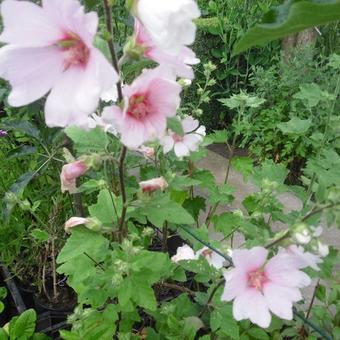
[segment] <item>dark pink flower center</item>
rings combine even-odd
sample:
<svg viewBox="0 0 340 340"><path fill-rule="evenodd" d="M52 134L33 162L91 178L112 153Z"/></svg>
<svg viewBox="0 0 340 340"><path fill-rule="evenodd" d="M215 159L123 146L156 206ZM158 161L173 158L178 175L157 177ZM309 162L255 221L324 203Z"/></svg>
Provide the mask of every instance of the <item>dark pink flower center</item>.
<svg viewBox="0 0 340 340"><path fill-rule="evenodd" d="M146 100L146 96L142 95L133 95L129 100L129 106L127 112L129 115L137 119L142 119L146 117L149 113L150 112L147 99Z"/></svg>
<svg viewBox="0 0 340 340"><path fill-rule="evenodd" d="M68 33L65 37L57 42L57 46L61 48L63 52L64 61L65 69L67 69L72 66L86 66L89 60L90 50L80 38L80 37L73 33Z"/></svg>
<svg viewBox="0 0 340 340"><path fill-rule="evenodd" d="M249 273L248 274L248 285L259 290L262 290L263 286L267 281L267 278L264 272L260 269L257 270Z"/></svg>
<svg viewBox="0 0 340 340"><path fill-rule="evenodd" d="M172 136L172 137L175 142L175 143L182 142L183 141L183 137L178 135L174 133Z"/></svg>

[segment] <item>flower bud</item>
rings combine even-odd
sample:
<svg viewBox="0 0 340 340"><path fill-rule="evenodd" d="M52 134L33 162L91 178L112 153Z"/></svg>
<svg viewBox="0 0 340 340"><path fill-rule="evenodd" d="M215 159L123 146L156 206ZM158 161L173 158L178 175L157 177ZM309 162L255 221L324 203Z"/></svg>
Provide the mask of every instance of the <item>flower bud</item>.
<svg viewBox="0 0 340 340"><path fill-rule="evenodd" d="M146 159L151 158L153 158L155 155L155 149L152 147L148 147L143 145L138 149L137 150L137 151L141 152Z"/></svg>
<svg viewBox="0 0 340 340"><path fill-rule="evenodd" d="M140 182L139 185L141 189L145 194L145 192L149 193L153 192L157 190L164 190L168 187L168 183L166 181L163 177L158 177L160 178L154 178L150 180Z"/></svg>
<svg viewBox="0 0 340 340"><path fill-rule="evenodd" d="M147 227L143 229L142 234L143 237L149 237L153 236L154 232L154 231L151 227Z"/></svg>
<svg viewBox="0 0 340 340"><path fill-rule="evenodd" d="M61 190L63 193L67 191L72 194L77 192L76 183L76 179L85 173L88 169L87 165L81 160L79 160L72 163L67 164L63 166L62 171L60 175L61 183Z"/></svg>
<svg viewBox="0 0 340 340"><path fill-rule="evenodd" d="M68 233L70 233L70 229L77 226L83 225L87 228L94 231L100 231L102 227L102 225L100 221L98 219L94 218L73 217L72 217L65 223L65 231Z"/></svg>
<svg viewBox="0 0 340 340"><path fill-rule="evenodd" d="M307 225L303 223L301 223L295 226L295 233L293 234L293 238L300 244L306 244L310 242L311 240L311 233Z"/></svg>

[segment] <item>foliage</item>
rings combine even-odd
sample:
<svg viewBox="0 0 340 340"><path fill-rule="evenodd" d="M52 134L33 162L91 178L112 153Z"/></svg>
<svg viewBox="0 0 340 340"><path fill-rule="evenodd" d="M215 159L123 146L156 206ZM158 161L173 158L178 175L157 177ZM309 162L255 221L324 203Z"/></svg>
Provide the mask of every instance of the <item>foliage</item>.
<svg viewBox="0 0 340 340"><path fill-rule="evenodd" d="M330 58L319 57L313 58L314 51L308 47L296 51L288 63L278 59L269 69L254 68L251 82L256 90L255 95L266 100L263 104L256 108L250 108L244 116L238 127L242 134L241 146L249 146L250 150L259 161L269 158L287 164L291 172L291 180L296 181L301 174L301 170L305 165L307 157L315 156L319 149L329 119L333 122L331 131L328 131L330 141L335 139L332 143L337 149L337 104L332 112L332 108L336 101L336 83L339 76L339 70L331 66L333 60L337 60L338 56L333 54Z"/></svg>
<svg viewBox="0 0 340 340"><path fill-rule="evenodd" d="M68 127L63 131L44 129L39 104L32 113L29 107L18 110L5 107L6 116L0 124L10 133L1 142L3 157L9 159L10 174L3 179L5 209L0 241L11 246L9 252L1 251L2 261L7 263L15 273L30 268L29 273L41 273L49 260L52 276L67 277L67 283L77 295L77 306L68 319L70 329L59 332L63 339L204 339L276 339L282 337L296 339L302 335L314 339L324 332L338 337L339 331L339 279L334 274L339 257L337 249L320 252L321 245L316 226L325 222L329 227L340 222L339 154L338 150L339 118L334 114L339 93L339 57L335 55L326 60L293 58L290 64L275 63L269 71L256 67L251 82L255 93L247 94L250 67L272 61L271 50L276 50L277 44L256 54L248 52L240 57L231 57L232 46L245 27L259 13L271 5L270 1L255 5L239 1L209 1L205 14L209 18L199 26L223 42L222 51L212 49L203 66L203 77L196 82L196 100L191 101L189 93L185 107L178 114L191 113L197 117L214 98L232 122L231 129L215 132L209 136L187 157L177 158L174 152L163 153L161 143L152 139L148 145L154 148L151 156L146 156L141 149L127 150L116 135L109 134L102 126L90 130ZM319 272L314 269L306 269L307 275L320 279L314 294L322 306L311 303L305 317L294 308L294 320L272 318L269 328L261 328L246 320L238 321L231 302L222 301L223 287L233 264L231 255L237 246L246 249L259 246L269 249L270 257L297 243L303 245L309 256L322 262ZM206 146L213 142L226 143L229 153L224 181L218 183L213 173L196 165L206 156ZM13 319L0 333L4 339L44 339L43 335L35 334L36 313L29 310ZM61 165L76 160L86 161L87 171L77 183L78 191L69 196L59 194L59 176ZM243 198L240 209L235 209L235 188L229 183L231 165L258 188ZM123 1L108 3L120 18L115 20L116 29L124 28L124 33L116 37L121 46L130 28ZM297 159L303 158L302 186L287 185L288 165ZM235 157L236 143L242 139L243 145L250 144L259 161L255 165L251 157ZM287 212L279 197L284 194L293 193L301 202L301 207ZM150 180L161 177L168 184L162 188L145 190L137 183L141 180ZM141 72L141 64L132 64L122 69L122 78L128 82ZM192 246L195 258L177 260L172 255L184 244ZM168 126L182 143L184 131L174 119L168 119ZM69 235L64 243L63 223L71 216L80 221L65 228ZM212 253L224 258L223 268L212 265L209 257ZM101 24L101 38L110 42L111 35ZM104 18L98 3L88 0L85 6L98 10ZM171 240L177 237L180 243L171 249ZM298 241L301 234L310 238L308 242ZM295 263L294 272L306 268ZM234 243L237 237L242 238L243 245ZM25 173L18 158L25 160ZM34 283L41 289L40 276ZM238 18L242 4L243 16ZM244 75L237 65L246 70ZM316 324L322 326L321 334Z"/></svg>
<svg viewBox="0 0 340 340"><path fill-rule="evenodd" d="M337 0L332 1L326 0L319 1L315 0L305 0L301 1L287 0L282 4L272 9L264 15L261 22L249 30L235 46L234 53L240 53L253 46L262 45L271 41L303 30L304 29L321 25L340 20L340 2Z"/></svg>
<svg viewBox="0 0 340 340"><path fill-rule="evenodd" d="M41 333L35 333L36 323L37 318L36 313L33 309L29 309L22 313L21 315L13 317L10 322L0 329L0 338L3 340L17 340L21 339L34 340L47 340L51 338Z"/></svg>

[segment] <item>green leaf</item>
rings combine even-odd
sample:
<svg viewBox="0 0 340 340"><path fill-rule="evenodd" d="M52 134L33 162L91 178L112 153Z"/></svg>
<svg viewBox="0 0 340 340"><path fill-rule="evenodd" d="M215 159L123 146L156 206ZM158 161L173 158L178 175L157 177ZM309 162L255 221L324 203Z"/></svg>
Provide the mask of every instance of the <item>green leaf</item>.
<svg viewBox="0 0 340 340"><path fill-rule="evenodd" d="M253 175L253 179L254 183L260 187L262 186L262 182L263 180L267 180L278 183L278 184L283 185L285 180L288 173L288 171L284 165L282 164L276 164L272 161L266 160L261 166L256 168Z"/></svg>
<svg viewBox="0 0 340 340"><path fill-rule="evenodd" d="M82 154L93 152L104 151L108 143L108 137L106 133L102 129L98 128L92 129L88 131L82 129L78 127L69 127L64 130L67 136L72 139L77 153Z"/></svg>
<svg viewBox="0 0 340 340"><path fill-rule="evenodd" d="M34 333L36 325L36 317L37 319L36 313L33 309L29 309L24 312L18 317L10 322L9 332L11 340L12 338L17 339L21 338L22 339L26 339L32 336Z"/></svg>
<svg viewBox="0 0 340 340"><path fill-rule="evenodd" d="M6 298L7 294L7 289L4 287L0 287L0 300L4 300L2 299Z"/></svg>
<svg viewBox="0 0 340 340"><path fill-rule="evenodd" d="M221 130L217 131L214 131L214 133L208 135L208 138L210 138L212 142L213 143L217 143L222 144L226 143L227 140L228 142L229 135L229 131L227 130Z"/></svg>
<svg viewBox="0 0 340 340"><path fill-rule="evenodd" d="M40 140L40 132L38 128L28 121L20 120L12 120L8 122L3 122L1 123L2 127L6 130L16 131L20 131L22 133L35 139Z"/></svg>
<svg viewBox="0 0 340 340"><path fill-rule="evenodd" d="M147 203L144 208L140 210L140 213L147 217L150 222L156 226L162 227L165 221L172 223L179 224L193 224L194 220L192 216L180 205L176 202L172 201L168 195L160 196L156 200L156 198L148 202Z"/></svg>
<svg viewBox="0 0 340 340"><path fill-rule="evenodd" d="M177 117L170 117L172 118L167 118L167 125L168 129L172 130L175 133L180 136L184 136L184 131L181 123Z"/></svg>
<svg viewBox="0 0 340 340"><path fill-rule="evenodd" d="M216 214L213 218L213 222L215 227L215 230L221 232L226 236L228 235L238 227L239 227L243 220L242 219L239 215L230 212L226 212L218 216Z"/></svg>
<svg viewBox="0 0 340 340"><path fill-rule="evenodd" d="M320 86L314 83L310 84L306 84L300 85L300 91L296 93L293 97L293 98L298 99L302 101L306 107L311 108L317 106L319 103L323 98L323 97L327 97L325 92L321 90Z"/></svg>
<svg viewBox="0 0 340 340"><path fill-rule="evenodd" d="M92 231L83 227L72 230L72 235L69 237L65 245L60 252L56 262L60 264L68 261L82 254L86 253L98 261L104 258L109 245L109 241L102 235L98 233Z"/></svg>
<svg viewBox="0 0 340 340"><path fill-rule="evenodd" d="M241 172L243 175L244 179L247 179L250 174L252 174L254 166L253 165L253 161L251 158L247 157L242 157L236 156L235 158L234 156L231 162L232 165L235 170Z"/></svg>
<svg viewBox="0 0 340 340"><path fill-rule="evenodd" d="M99 194L97 199L97 203L89 207L89 212L91 217L94 217L100 220L103 224L110 225L117 223L117 216L114 207L114 203L117 210L118 217L121 214L122 206L121 200L116 197L113 193L110 194L109 190L105 189L106 190L101 190Z"/></svg>
<svg viewBox="0 0 340 340"><path fill-rule="evenodd" d="M216 187L210 188L209 191L210 193L209 200L212 204L221 203L230 203L234 200L234 196L232 194L234 193L235 189L229 185L227 184L223 184Z"/></svg>
<svg viewBox="0 0 340 340"><path fill-rule="evenodd" d="M248 334L252 336L253 338L261 340L268 340L270 339L267 333L263 330L259 328L251 328L248 332Z"/></svg>
<svg viewBox="0 0 340 340"><path fill-rule="evenodd" d="M237 323L234 319L232 313L232 308L230 304L224 304L220 307L218 307L211 313L210 320L210 325L213 332L215 332L220 329L224 335L229 337L232 339L239 340L239 327Z"/></svg>
<svg viewBox="0 0 340 340"><path fill-rule="evenodd" d="M25 156L35 154L37 151L36 147L25 145L24 145L17 148L12 149L7 155L7 159L14 159L16 158Z"/></svg>
<svg viewBox="0 0 340 340"><path fill-rule="evenodd" d="M5 307L3 303L3 302L0 301L0 313L2 313L4 311Z"/></svg>
<svg viewBox="0 0 340 340"><path fill-rule="evenodd" d="M306 29L312 27L329 23L340 19L340 1L336 0L289 0L272 9L264 15L261 22L247 32L240 41L235 44L234 50L233 54L238 54L251 47L263 45L269 42Z"/></svg>
<svg viewBox="0 0 340 340"><path fill-rule="evenodd" d="M29 183L35 176L35 173L29 171L25 173L10 187L9 191L5 194L5 199L4 197L3 202L4 208L3 206L2 216L5 223L8 223L10 216L11 213L14 207L16 206L18 197L22 194L26 187Z"/></svg>
<svg viewBox="0 0 340 340"><path fill-rule="evenodd" d="M47 232L37 228L31 231L31 235L39 241L42 242L46 242L49 238L49 234Z"/></svg>
<svg viewBox="0 0 340 340"><path fill-rule="evenodd" d="M4 329L2 328L0 328L0 339L2 340L6 340L8 339L8 335Z"/></svg>
<svg viewBox="0 0 340 340"><path fill-rule="evenodd" d="M307 119L307 120L300 119L297 117L293 117L290 121L283 123L278 124L277 126L284 134L303 135L308 131L312 124L311 120Z"/></svg>

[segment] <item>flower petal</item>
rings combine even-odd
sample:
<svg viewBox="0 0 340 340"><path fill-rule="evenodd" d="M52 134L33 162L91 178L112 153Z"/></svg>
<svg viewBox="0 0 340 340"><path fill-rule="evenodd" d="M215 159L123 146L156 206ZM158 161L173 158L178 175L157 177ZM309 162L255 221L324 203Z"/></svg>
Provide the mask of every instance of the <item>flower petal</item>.
<svg viewBox="0 0 340 340"><path fill-rule="evenodd" d="M186 145L182 142L177 142L179 143L175 143L174 150L175 153L177 157L181 158L190 154L190 151Z"/></svg>
<svg viewBox="0 0 340 340"><path fill-rule="evenodd" d="M54 47L30 48L17 48L10 46L6 46L0 49L0 76L9 81L12 87L12 90L9 96L8 101L11 106L22 106L31 103L45 95L54 85L61 75L63 71L63 61L61 53Z"/></svg>
<svg viewBox="0 0 340 340"><path fill-rule="evenodd" d="M235 267L239 268L245 271L249 271L258 269L260 267L265 263L268 253L268 252L265 248L261 247L255 247L249 250L245 249L238 249L234 251L233 252L232 257Z"/></svg>
<svg viewBox="0 0 340 340"><path fill-rule="evenodd" d="M42 8L31 2L25 1L4 0L1 5L1 13L3 20L4 31L0 36L0 41L17 45L24 47L42 47L54 44L57 41L63 38L63 32L60 27L57 26L51 22ZM62 3L66 1L58 1Z"/></svg>
<svg viewBox="0 0 340 340"><path fill-rule="evenodd" d="M270 283L264 285L263 292L268 306L270 310L280 318L288 320L292 320L293 316L292 301L298 301L301 296L298 289L288 288L289 287L284 287Z"/></svg>

